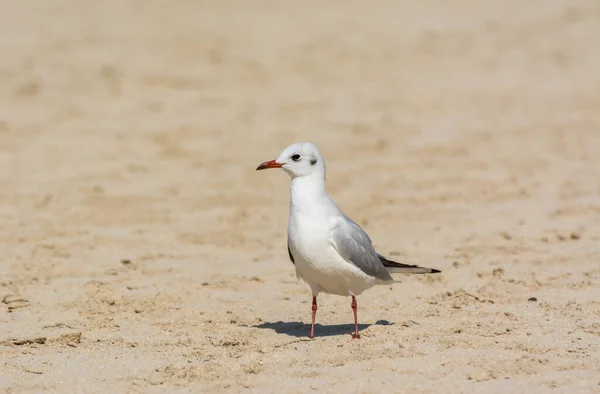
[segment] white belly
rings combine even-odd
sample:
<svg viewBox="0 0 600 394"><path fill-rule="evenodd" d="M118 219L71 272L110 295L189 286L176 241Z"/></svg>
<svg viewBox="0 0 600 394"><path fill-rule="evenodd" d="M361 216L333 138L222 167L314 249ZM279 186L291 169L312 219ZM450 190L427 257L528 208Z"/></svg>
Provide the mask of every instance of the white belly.
<svg viewBox="0 0 600 394"><path fill-rule="evenodd" d="M322 224L306 218L297 217L290 219L288 231L288 239L291 252L294 257L297 276L309 284L314 295L320 291L343 296L358 295L377 284L377 280L366 274L353 264L344 260L335 249L331 243L328 227Z"/></svg>

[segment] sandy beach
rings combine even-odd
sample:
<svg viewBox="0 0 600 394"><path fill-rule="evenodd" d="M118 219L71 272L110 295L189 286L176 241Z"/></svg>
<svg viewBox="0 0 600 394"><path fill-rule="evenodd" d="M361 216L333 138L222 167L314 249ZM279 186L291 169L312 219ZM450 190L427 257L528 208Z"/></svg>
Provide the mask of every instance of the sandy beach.
<svg viewBox="0 0 600 394"><path fill-rule="evenodd" d="M0 393L184 393L522 393L598 393L600 389L600 7L598 0L366 1L162 1L0 0ZM327 162L327 190L346 214L368 231L378 251L398 261L442 269L442 274L403 276L401 285L375 287L358 297L361 340L352 340L353 319L349 298L320 294L315 340L310 340L310 287L298 280L286 249L290 177L278 170L255 172L257 164L275 158L285 146L301 141L317 143Z"/></svg>

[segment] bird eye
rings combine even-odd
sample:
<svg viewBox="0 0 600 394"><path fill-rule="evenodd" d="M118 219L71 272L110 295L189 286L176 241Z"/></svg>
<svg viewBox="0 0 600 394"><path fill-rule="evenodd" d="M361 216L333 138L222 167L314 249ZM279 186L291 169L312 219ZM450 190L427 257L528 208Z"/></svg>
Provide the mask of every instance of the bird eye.
<svg viewBox="0 0 600 394"><path fill-rule="evenodd" d="M301 155L296 153L297 154L292 155L291 158L294 161L299 161L301 157Z"/></svg>

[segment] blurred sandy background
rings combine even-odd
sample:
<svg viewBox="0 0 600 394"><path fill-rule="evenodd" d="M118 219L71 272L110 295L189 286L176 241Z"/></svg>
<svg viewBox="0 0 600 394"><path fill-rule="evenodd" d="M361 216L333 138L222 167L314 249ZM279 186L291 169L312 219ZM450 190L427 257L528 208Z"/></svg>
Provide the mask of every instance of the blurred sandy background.
<svg viewBox="0 0 600 394"><path fill-rule="evenodd" d="M372 1L159 1L1 0L0 10L0 390L7 392L424 392L596 392L600 391L600 5L597 0L563 1L540 0ZM310 291L297 279L286 252L289 177L280 171L255 173L256 164L276 157L285 146L298 141L315 141L327 158L329 190L344 211L367 229L379 250L397 260L441 268L443 275L405 277L402 285L376 288L358 298L362 340L351 341L352 317L349 298L321 295L316 340L309 341Z"/></svg>

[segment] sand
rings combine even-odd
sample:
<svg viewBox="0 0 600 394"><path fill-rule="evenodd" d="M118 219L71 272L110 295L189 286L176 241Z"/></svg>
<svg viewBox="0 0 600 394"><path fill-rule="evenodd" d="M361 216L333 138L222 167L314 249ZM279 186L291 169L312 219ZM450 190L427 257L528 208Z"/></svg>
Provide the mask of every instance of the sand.
<svg viewBox="0 0 600 394"><path fill-rule="evenodd" d="M596 1L334 1L54 1L1 1L0 25L0 391L14 393L53 392L252 392L271 393L598 392L600 388L600 4ZM283 171L254 172L260 162L275 158L284 147L299 140L316 142L327 159L329 191L343 210L369 232L378 251L399 261L442 269L439 276L404 276L402 284L374 288L358 297L361 340L351 340L352 316L349 298L321 294L315 340L309 340L310 290L296 276L286 251L289 180Z"/></svg>

